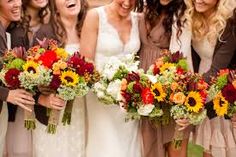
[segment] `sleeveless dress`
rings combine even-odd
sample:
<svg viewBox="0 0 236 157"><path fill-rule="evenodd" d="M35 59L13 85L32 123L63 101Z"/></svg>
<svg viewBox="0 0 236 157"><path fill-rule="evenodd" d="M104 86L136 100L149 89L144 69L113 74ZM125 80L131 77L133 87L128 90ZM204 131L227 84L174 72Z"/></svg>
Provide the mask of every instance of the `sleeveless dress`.
<svg viewBox="0 0 236 157"><path fill-rule="evenodd" d="M216 117L210 120L207 117L196 129L196 144L201 145L204 149L206 152L210 153L214 157L234 157L236 154L236 136L233 132L231 121L226 119L222 117ZM207 72L210 68L214 51L215 45L208 42L209 41L205 38L199 42L193 40L192 45L194 49L198 54L200 56L201 60L199 67L199 73L201 74Z"/></svg>
<svg viewBox="0 0 236 157"><path fill-rule="evenodd" d="M33 157L85 157L85 102L85 98L83 97L76 97L74 101L71 120L71 124L69 125L64 126L61 122L63 114L63 109L61 112L59 124L57 128L56 134L48 134L46 131L46 126L42 124L38 121L36 123L36 128L33 132ZM79 45L75 44L70 44L65 47L66 51L72 54L77 51L79 50Z"/></svg>
<svg viewBox="0 0 236 157"><path fill-rule="evenodd" d="M4 154L5 140L8 124L8 116L7 103L5 102L3 102L1 114L0 112L0 157L2 157ZM11 46L10 34L8 33L6 33L7 41L7 46L9 50Z"/></svg>
<svg viewBox="0 0 236 157"><path fill-rule="evenodd" d="M86 151L86 157L141 157L141 138L139 132L139 121L133 121L125 122L125 117L126 113L122 112L119 106L115 105L105 105L99 102L96 96L91 92L86 97L87 108L88 122L88 139ZM107 14L104 7L95 8L99 16L99 26L97 42L95 61L96 65L99 71L110 56L117 56L129 53L134 53L138 51L140 46L137 15L131 13L132 29L131 27L130 37L129 41L125 44L120 40L119 35L116 29L109 23L107 18Z"/></svg>

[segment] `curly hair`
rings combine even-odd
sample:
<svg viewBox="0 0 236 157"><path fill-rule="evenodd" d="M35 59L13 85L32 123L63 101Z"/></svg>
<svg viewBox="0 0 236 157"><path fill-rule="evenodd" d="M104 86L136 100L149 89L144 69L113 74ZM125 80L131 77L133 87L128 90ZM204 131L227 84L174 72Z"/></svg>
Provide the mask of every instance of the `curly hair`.
<svg viewBox="0 0 236 157"><path fill-rule="evenodd" d="M20 25L21 25L25 31L25 35L26 34L31 31L30 29L30 25L31 17L27 11L27 8L30 2L30 0L22 0L22 15L21 20L19 24ZM40 23L43 24L46 22L44 20L45 18L48 14L48 8L47 10L48 5L44 6L46 7L40 9L38 13L38 17L40 18Z"/></svg>
<svg viewBox="0 0 236 157"><path fill-rule="evenodd" d="M55 5L55 0L49 0L49 7L51 14L50 21L52 25L53 29L54 32L57 38L61 43L63 45L64 45L67 38L67 36L65 28L61 20L60 15L57 10L56 3ZM79 14L78 14L76 27L78 34L79 38L80 36L82 27L88 8L88 4L87 0L80 0L81 4L81 9Z"/></svg>
<svg viewBox="0 0 236 157"><path fill-rule="evenodd" d="M173 20L176 19L178 29L181 31L181 27L184 21L182 20L186 7L184 0L173 0L166 6L161 5L160 0L146 0L146 5L144 4L144 0L137 0L135 9L137 12L141 12L145 11L145 21L146 21L150 24L151 28L155 26L155 22L156 20L160 15L163 12L168 15L164 18L163 23L163 25L165 29L166 32L169 33L172 31L172 26L175 21Z"/></svg>
<svg viewBox="0 0 236 157"><path fill-rule="evenodd" d="M233 5L233 0L218 0L215 11L206 19L202 13L198 13L195 9L194 6L194 2L190 0L185 0L186 6L187 6L186 13L186 17L188 25L191 27L193 35L193 39L196 40L200 40L205 37L207 37L208 41L213 44L214 39L218 38L220 41L221 36L223 33L227 23L227 21L233 14L233 10L232 3Z"/></svg>

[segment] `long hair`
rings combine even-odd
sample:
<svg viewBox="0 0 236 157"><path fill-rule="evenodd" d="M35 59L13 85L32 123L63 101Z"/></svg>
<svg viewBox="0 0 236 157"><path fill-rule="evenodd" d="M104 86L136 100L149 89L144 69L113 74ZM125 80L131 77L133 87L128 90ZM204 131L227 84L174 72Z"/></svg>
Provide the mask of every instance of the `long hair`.
<svg viewBox="0 0 236 157"><path fill-rule="evenodd" d="M197 40L201 40L202 38L207 37L208 41L211 43L217 39L217 37L220 41L220 38L223 33L227 23L227 20L231 17L233 13L233 9L232 5L234 0L218 0L217 4L214 11L211 16L206 19L202 13L199 13L195 10L193 1L189 0L185 0L187 8L186 12L186 16L187 22L190 26L192 30L193 38L193 39Z"/></svg>
<svg viewBox="0 0 236 157"><path fill-rule="evenodd" d="M51 22L53 29L54 32L57 38L60 42L63 46L64 45L67 38L67 36L65 28L61 20L60 15L57 10L56 3L55 5L55 0L49 0L49 8L51 12L50 22ZM80 0L81 5L81 9L79 14L78 14L76 27L79 38L80 36L82 27L88 8L88 4L87 0Z"/></svg>
<svg viewBox="0 0 236 157"><path fill-rule="evenodd" d="M24 29L25 30L25 34L28 34L26 33L30 32L30 25L31 17L27 11L27 8L30 2L30 0L22 0L22 13L21 22L19 23ZM47 10L48 5L44 6L46 7L40 9L38 13L38 17L40 18L40 23L43 24L46 22L44 21L46 16L48 15L48 8Z"/></svg>
<svg viewBox="0 0 236 157"><path fill-rule="evenodd" d="M175 21L173 20L176 20L178 29L181 31L181 27L183 23L182 18L184 14L186 7L184 0L173 0L166 6L164 6L160 4L160 0L146 0L146 5L143 3L145 3L144 0L137 0L136 6L135 9L137 12L141 12L145 11L145 21L146 21L150 24L151 28L155 26L155 22L156 20L160 15L163 11L167 16L166 16L163 21L163 25L167 33L170 33L172 29L172 25Z"/></svg>

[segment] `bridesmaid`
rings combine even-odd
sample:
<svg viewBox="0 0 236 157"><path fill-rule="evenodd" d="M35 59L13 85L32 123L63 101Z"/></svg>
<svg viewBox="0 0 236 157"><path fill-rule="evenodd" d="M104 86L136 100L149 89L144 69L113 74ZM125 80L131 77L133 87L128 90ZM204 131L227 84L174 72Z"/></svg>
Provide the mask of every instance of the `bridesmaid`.
<svg viewBox="0 0 236 157"><path fill-rule="evenodd" d="M209 81L210 76L216 74L220 69L229 67L235 69L236 56L235 55L236 49L235 45L236 41L235 37L233 34L233 27L235 27L232 23L232 19L228 19L232 16L233 10L236 4L234 0L203 0L201 1L195 0L191 1L186 1L187 8L187 12L186 16L188 25L190 26L192 31L190 37L192 45L192 60L195 72L200 72L198 73L203 74L207 81ZM212 118L213 119L206 118L201 125L196 128L196 144L201 145L204 149L204 157L231 157L235 156L236 152L236 140L233 135L232 125L230 121L223 118L218 117Z"/></svg>
<svg viewBox="0 0 236 157"><path fill-rule="evenodd" d="M97 8L91 10L86 17L82 31L81 38L81 50L82 54L94 60L95 64L99 71L102 70L104 64L113 56L121 56L126 54L137 53L140 47L139 33L138 28L138 19L137 14L131 12L135 5L135 0L113 0L110 4ZM106 105L98 101L97 97L93 93L89 93L86 97L86 103L88 111L88 142L86 150L86 157L141 157L141 141L139 133L139 121L133 121L125 122L125 112L121 111L120 107L112 104Z"/></svg>
<svg viewBox="0 0 236 157"><path fill-rule="evenodd" d="M144 0L139 0L136 10L141 11L145 11L141 14L140 23L140 35L142 44L141 49L139 53L140 57L140 67L146 71L150 65L154 63L157 58L160 57L160 53L162 49L169 49L171 36L172 32L172 26L176 21L177 28L181 33L181 27L182 23L181 19L184 13L186 7L183 0L161 0L151 1L147 0L144 7ZM144 157L164 157L167 151L168 156L171 157L177 156L180 157L185 157L187 153L187 147L190 129L186 129L184 138L181 149L177 150L172 146L171 142L173 138L175 127L175 122L171 119L170 124L161 126L157 126L151 122L143 118L141 128L142 132L143 140Z"/></svg>
<svg viewBox="0 0 236 157"><path fill-rule="evenodd" d="M21 21L16 27L10 30L11 36L11 48L22 46L27 50L27 49L32 46L33 38L35 33L46 20L45 19L47 12L46 8L49 0L36 1L38 0L22 0L22 7L23 13ZM25 129L23 124L24 120L24 111L21 109L13 105L9 105L9 121L7 133L6 147L7 155L11 157L32 157L32 132ZM24 141L24 145L22 145L22 141Z"/></svg>
<svg viewBox="0 0 236 157"><path fill-rule="evenodd" d="M4 156L3 155L3 150L5 141L5 137L7 128L7 120L8 116L7 111L6 104L3 103L3 101L6 101L19 106L24 109L30 110L23 104L32 105L34 105L34 100L31 94L22 89L10 90L1 86L3 85L1 83L0 90L0 157ZM21 0L7 1L9 0L0 0L0 54L1 58L4 54L4 51L10 48L10 36L6 34L6 30L10 23L14 21L19 21L20 19L21 5ZM2 68L2 63L0 63L0 67Z"/></svg>
<svg viewBox="0 0 236 157"><path fill-rule="evenodd" d="M36 114L36 117L38 120L36 124L37 126L33 133L33 140L34 138L33 147L33 156L38 157L56 157L60 156L65 157L85 157L85 99L78 97L74 100L72 113L71 120L71 124L66 126L61 123L62 114L64 109L65 103L64 101L52 94L44 96L42 94L39 100L39 104L42 104L42 106L37 105L35 110ZM76 0L72 1L64 0L49 0L49 7L51 15L49 23L42 26L36 34L35 36L34 43L36 43L36 40L42 40L45 38L50 38L58 41L59 44L64 47L66 51L72 55L75 52L79 51L80 45L80 34L82 25L87 11L88 5L87 0ZM46 107L54 109L61 110L61 114L57 131L55 135L47 134L46 130L46 126L48 122L48 118L46 114Z"/></svg>

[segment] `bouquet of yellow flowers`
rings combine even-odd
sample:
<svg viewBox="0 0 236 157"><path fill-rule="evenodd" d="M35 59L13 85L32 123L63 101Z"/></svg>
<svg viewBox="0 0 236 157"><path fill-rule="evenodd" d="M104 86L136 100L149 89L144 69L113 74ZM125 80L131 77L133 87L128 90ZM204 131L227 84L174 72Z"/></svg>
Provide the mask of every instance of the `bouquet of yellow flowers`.
<svg viewBox="0 0 236 157"><path fill-rule="evenodd" d="M67 101L67 104L65 108L62 120L63 124L70 124L72 108L73 106L73 101L76 96L82 96L86 95L93 84L99 80L99 75L94 66L93 63L86 61L84 57L80 56L78 52L75 52L74 55L70 56L68 54L63 48L59 48L54 40L50 40L46 39L48 40L44 40L43 44L46 49L42 47L36 46L29 50L30 55L30 62L35 65L36 68L38 66L43 67L38 70L42 73L44 73L44 77L39 79L40 81L38 85L46 86L55 91L62 99ZM49 119L47 131L53 134L56 132L56 128L58 124L60 115L60 111L52 109L49 114Z"/></svg>

